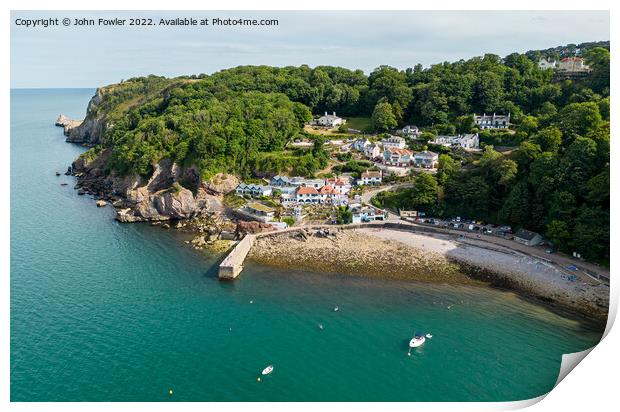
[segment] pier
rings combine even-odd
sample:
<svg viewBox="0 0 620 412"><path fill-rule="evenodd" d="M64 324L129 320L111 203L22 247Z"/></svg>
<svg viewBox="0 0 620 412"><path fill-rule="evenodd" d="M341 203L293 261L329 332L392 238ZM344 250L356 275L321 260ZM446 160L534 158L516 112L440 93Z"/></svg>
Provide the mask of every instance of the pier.
<svg viewBox="0 0 620 412"><path fill-rule="evenodd" d="M240 241L219 266L219 279L233 279L237 277L242 270L244 261L252 246L256 237L255 235L248 234Z"/></svg>

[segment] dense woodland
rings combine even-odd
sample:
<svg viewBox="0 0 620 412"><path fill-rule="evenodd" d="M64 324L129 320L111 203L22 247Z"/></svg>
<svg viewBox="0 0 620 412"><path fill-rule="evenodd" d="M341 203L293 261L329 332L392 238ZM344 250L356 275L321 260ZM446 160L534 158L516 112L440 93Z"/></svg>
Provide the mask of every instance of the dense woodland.
<svg viewBox="0 0 620 412"><path fill-rule="evenodd" d="M423 139L430 140L434 134L475 132L472 113L511 113L513 128L508 132L480 132L484 151L477 159L465 159L451 153L441 154L438 175L421 174L415 178L415 188L384 195L379 201L388 206L419 209L439 216L459 216L523 227L543 233L557 246L567 252L577 251L590 260L609 263L609 170L610 150L609 45L607 41L511 55L502 58L492 54L451 63L444 63L425 68L419 65L403 70L381 65L367 76L361 71L335 67L292 67L242 66L207 75L170 79L154 76L131 79L104 89L105 98L96 110L104 114L112 126L106 131L101 147L110 147L113 153L109 167L122 172L137 172L148 177L154 163L163 158L172 158L181 164L198 166L206 178L219 171L228 171L244 177L289 172L311 176L327 164L327 155L319 138L304 134L303 125L315 114L335 111L342 116L370 117L372 133L386 131L405 124L416 124L424 130ZM553 70L539 70L537 63L540 56L561 57L562 53L573 53L578 49L593 70L587 77L577 80L557 80ZM287 150L286 142L303 137L316 139L312 150ZM499 152L497 146L512 146L514 150Z"/></svg>

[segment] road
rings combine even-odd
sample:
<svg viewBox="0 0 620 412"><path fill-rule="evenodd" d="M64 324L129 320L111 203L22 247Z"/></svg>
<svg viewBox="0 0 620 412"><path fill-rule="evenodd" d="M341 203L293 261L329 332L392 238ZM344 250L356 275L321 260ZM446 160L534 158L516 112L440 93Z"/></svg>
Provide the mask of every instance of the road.
<svg viewBox="0 0 620 412"><path fill-rule="evenodd" d="M399 189L402 188L413 187L413 183L409 182L410 183L403 183L391 185L369 190L362 193L361 197L362 203L370 204L371 199L381 192ZM390 210L386 209L388 216L387 221L396 221L401 219L398 214Z"/></svg>

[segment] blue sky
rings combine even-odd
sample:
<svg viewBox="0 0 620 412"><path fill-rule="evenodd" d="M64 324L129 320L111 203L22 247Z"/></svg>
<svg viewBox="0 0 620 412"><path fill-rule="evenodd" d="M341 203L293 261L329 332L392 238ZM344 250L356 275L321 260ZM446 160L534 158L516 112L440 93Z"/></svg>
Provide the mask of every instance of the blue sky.
<svg viewBox="0 0 620 412"><path fill-rule="evenodd" d="M587 41L610 40L609 13L605 11L506 11L428 12L424 11L392 12L268 12L212 12L208 11L174 12L121 11L117 12L60 12L14 11L11 16L11 87L95 87L135 76L154 74L169 76L212 72L240 65L336 65L368 72L382 64L403 68L468 58L486 53L505 54ZM36 19L47 17L125 18L136 17L146 18L207 17L278 18L278 27L75 27L24 28L14 24L16 18Z"/></svg>

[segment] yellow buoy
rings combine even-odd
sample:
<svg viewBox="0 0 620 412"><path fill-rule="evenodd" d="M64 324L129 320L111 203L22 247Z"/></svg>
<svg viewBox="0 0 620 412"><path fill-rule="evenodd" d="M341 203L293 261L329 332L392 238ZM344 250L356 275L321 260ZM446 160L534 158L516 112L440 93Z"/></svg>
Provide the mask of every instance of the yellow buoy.
<svg viewBox="0 0 620 412"><path fill-rule="evenodd" d="M169 389L169 395L172 395L173 394L173 390L171 389Z"/></svg>
<svg viewBox="0 0 620 412"><path fill-rule="evenodd" d="M257 381L260 382L261 380L260 376L259 378L258 376Z"/></svg>

